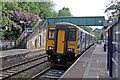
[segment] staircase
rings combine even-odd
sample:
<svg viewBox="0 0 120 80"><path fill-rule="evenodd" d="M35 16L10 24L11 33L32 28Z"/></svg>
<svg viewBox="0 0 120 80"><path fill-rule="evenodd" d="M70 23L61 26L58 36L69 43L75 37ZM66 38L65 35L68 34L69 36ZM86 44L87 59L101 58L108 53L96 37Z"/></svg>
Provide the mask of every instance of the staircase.
<svg viewBox="0 0 120 80"><path fill-rule="evenodd" d="M27 43L27 39L30 34L32 34L30 31L29 33L27 29L25 29L20 36L16 41L16 46L14 47L22 49L26 48ZM37 21L35 25L32 29L32 33L39 25L40 21Z"/></svg>
<svg viewBox="0 0 120 80"><path fill-rule="evenodd" d="M42 21L41 25L37 27L36 26L36 30L35 28L34 31L28 36L27 43L28 47L26 48L40 48L40 47L45 45L45 37L46 39L45 34L45 29L47 25L47 20L43 20L45 21Z"/></svg>
<svg viewBox="0 0 120 80"><path fill-rule="evenodd" d="M33 31L31 34L31 36L30 34L27 40L28 41L32 38L36 36L40 33L41 33L41 31L43 28L44 30L47 22L47 20L43 21L42 21L41 25L37 26Z"/></svg>

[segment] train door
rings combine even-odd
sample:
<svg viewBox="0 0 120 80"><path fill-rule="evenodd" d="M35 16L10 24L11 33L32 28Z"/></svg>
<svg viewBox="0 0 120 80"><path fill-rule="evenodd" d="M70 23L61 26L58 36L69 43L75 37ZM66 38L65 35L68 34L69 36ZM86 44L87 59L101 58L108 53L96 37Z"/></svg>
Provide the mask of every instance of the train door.
<svg viewBox="0 0 120 80"><path fill-rule="evenodd" d="M56 27L55 36L56 34L55 39L55 47L54 52L60 54L65 54L67 50L67 31L68 31L67 27L63 26L58 26Z"/></svg>
<svg viewBox="0 0 120 80"><path fill-rule="evenodd" d="M85 33L81 32L80 43L81 41L80 48L80 52L82 52L83 48L83 34Z"/></svg>
<svg viewBox="0 0 120 80"><path fill-rule="evenodd" d="M82 37L81 44L81 51L83 51L85 47L85 33L82 33Z"/></svg>

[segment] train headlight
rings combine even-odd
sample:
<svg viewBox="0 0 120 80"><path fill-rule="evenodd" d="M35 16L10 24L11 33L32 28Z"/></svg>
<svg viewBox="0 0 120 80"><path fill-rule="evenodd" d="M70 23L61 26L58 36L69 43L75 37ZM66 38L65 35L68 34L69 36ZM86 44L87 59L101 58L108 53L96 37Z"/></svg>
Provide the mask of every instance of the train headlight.
<svg viewBox="0 0 120 80"><path fill-rule="evenodd" d="M74 49L72 48L68 48L68 51L73 52L74 52Z"/></svg>
<svg viewBox="0 0 120 80"><path fill-rule="evenodd" d="M71 49L68 49L68 51L71 51Z"/></svg>
<svg viewBox="0 0 120 80"><path fill-rule="evenodd" d="M58 59L56 60L60 61L62 60Z"/></svg>
<svg viewBox="0 0 120 80"><path fill-rule="evenodd" d="M48 57L50 58L52 56L49 55Z"/></svg>
<svg viewBox="0 0 120 80"><path fill-rule="evenodd" d="M53 46L49 46L48 49L51 49L49 50L53 49Z"/></svg>

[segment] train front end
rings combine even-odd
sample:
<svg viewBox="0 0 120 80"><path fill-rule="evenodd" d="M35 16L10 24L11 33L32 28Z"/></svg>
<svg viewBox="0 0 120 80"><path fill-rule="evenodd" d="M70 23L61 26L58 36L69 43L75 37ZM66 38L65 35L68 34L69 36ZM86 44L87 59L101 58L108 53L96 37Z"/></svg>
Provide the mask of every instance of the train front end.
<svg viewBox="0 0 120 80"><path fill-rule="evenodd" d="M56 24L52 25L49 25L46 29L46 52L48 55L48 60L52 65L61 66L68 66L74 62L75 60L77 49L77 28L73 26L71 26L67 24Z"/></svg>

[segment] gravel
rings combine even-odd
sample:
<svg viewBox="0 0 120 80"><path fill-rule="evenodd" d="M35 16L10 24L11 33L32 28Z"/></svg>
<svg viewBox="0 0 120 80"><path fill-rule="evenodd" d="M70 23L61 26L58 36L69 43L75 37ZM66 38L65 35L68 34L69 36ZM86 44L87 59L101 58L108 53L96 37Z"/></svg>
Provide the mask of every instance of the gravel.
<svg viewBox="0 0 120 80"><path fill-rule="evenodd" d="M42 49L42 51L37 52L39 51L30 52L26 54L18 55L12 56L8 58L3 58L0 60L2 63L2 68L7 67L12 65L17 64L21 62L23 62L27 60L29 60L33 58L37 57L45 53Z"/></svg>
<svg viewBox="0 0 120 80"><path fill-rule="evenodd" d="M33 68L18 74L11 77L10 79L22 79L20 80L24 79L28 79L27 80L31 78L33 76L45 69L49 67L50 65L49 61L48 63L47 61L46 63L39 65Z"/></svg>

